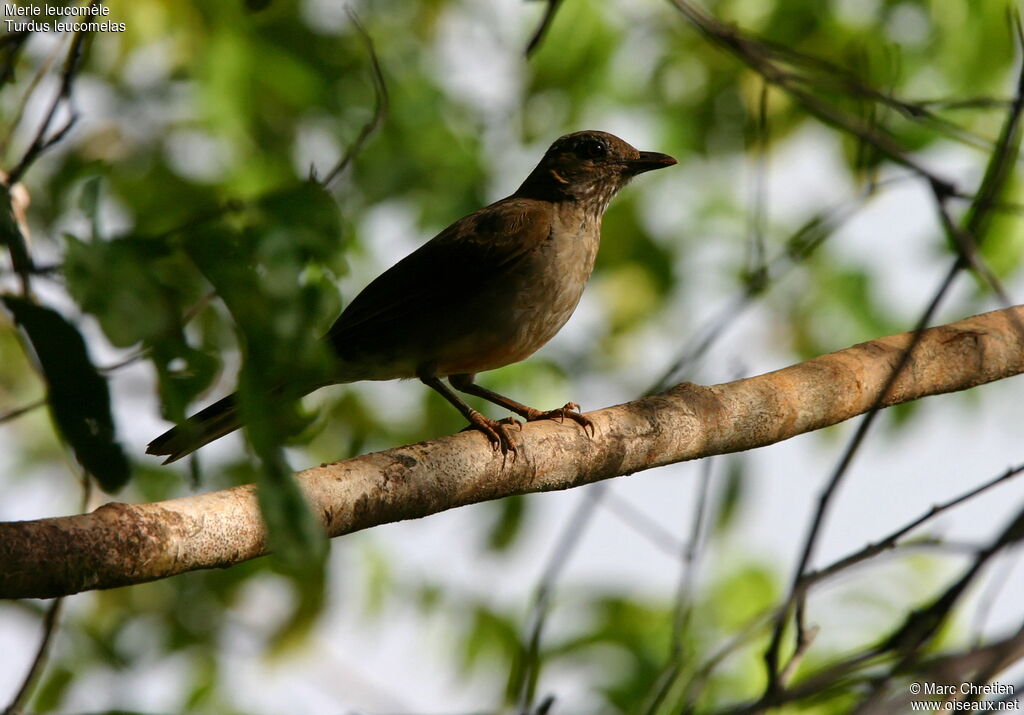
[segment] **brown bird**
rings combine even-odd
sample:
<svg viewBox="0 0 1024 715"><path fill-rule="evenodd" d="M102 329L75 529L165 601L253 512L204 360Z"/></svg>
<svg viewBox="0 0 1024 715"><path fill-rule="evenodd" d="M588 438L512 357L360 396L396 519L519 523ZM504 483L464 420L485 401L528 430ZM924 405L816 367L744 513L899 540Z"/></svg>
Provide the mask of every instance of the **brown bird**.
<svg viewBox="0 0 1024 715"><path fill-rule="evenodd" d="M613 196L637 174L677 164L675 159L665 154L639 151L614 135L598 131L581 131L558 138L515 193L459 220L376 278L348 305L325 336L337 358L334 384L368 380L385 380L416 377L452 403L501 452L516 451L508 431L515 419L491 420L466 404L440 379L446 377L454 389L488 400L530 421L552 418L570 418L585 428L591 424L574 402L550 411L539 411L473 383L476 374L524 360L546 343L563 327L577 306L592 270L599 245L602 216ZM149 443L147 453L167 456L167 464L242 426L234 394L215 403ZM293 391L304 395L324 385Z"/></svg>

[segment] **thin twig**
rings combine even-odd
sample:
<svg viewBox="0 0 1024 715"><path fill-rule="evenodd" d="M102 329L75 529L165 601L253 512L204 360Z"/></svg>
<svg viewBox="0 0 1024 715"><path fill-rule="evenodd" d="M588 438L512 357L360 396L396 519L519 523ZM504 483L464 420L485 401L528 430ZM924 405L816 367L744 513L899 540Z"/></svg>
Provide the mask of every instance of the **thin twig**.
<svg viewBox="0 0 1024 715"><path fill-rule="evenodd" d="M836 686L869 663L897 657L886 675L860 679L870 681L870 693L860 704L857 712L865 712L881 698L887 686L895 677L910 672L922 650L933 638L947 618L953 607L989 561L1005 547L1018 543L1024 536L1024 511L1021 511L990 544L976 552L975 558L965 570L962 576L926 607L912 612L900 627L887 637L838 663L834 663L803 679L798 686L785 690L781 688L765 693L758 701L728 708L723 711L734 715L762 713L768 709L823 693Z"/></svg>
<svg viewBox="0 0 1024 715"><path fill-rule="evenodd" d="M1024 465L1020 465L1005 472L977 487L943 503L934 506L928 511L882 539L819 570L807 573L799 586L805 591L817 584L835 577L856 565L881 554L903 548L916 548L924 546L950 546L947 542L925 541L898 543L903 537L939 515L1015 477L1024 472ZM873 645L866 650L856 654L842 662L825 668L804 681L797 688L784 691L780 688L771 695L767 694L757 701L746 705L727 708L724 712L735 713L753 713L762 712L768 707L794 701L811 694L819 694L832 683L847 676L859 666L880 656L881 652L877 646ZM764 620L777 622L784 615L787 604L783 604L771 612L760 617ZM968 544L964 551L977 557L991 547L977 547ZM699 670L708 678L717 665L712 659ZM734 644L733 649L740 646Z"/></svg>
<svg viewBox="0 0 1024 715"><path fill-rule="evenodd" d="M858 551L841 558L827 566L805 573L800 585L805 591L818 582L831 577L859 563L897 546L897 542L909 533L939 515L1015 477L1024 471L1024 464L1012 468L992 479L948 501L932 506L928 511L876 542L871 543Z"/></svg>
<svg viewBox="0 0 1024 715"><path fill-rule="evenodd" d="M710 39L735 54L751 68L769 81L782 87L801 103L813 97L806 89L828 92L840 92L876 103L895 110L908 120L925 123L945 136L971 147L991 151L991 141L933 113L927 103L903 100L870 86L853 72L823 58L803 53L792 47L744 32L719 20L685 0L669 0L683 15ZM875 146L896 161L906 164L909 158L888 133L873 135L881 142ZM807 107L813 114L830 123L843 113L832 111L826 104L813 100L813 107ZM855 133L873 145L872 132ZM861 124L862 128L870 129L870 124Z"/></svg>
<svg viewBox="0 0 1024 715"><path fill-rule="evenodd" d="M644 394L654 394L660 392L682 379L683 371L698 361L757 298L765 293L767 288L777 283L795 267L804 261L841 226L861 210L880 188L906 179L908 175L874 183L872 188L839 203L827 210L814 216L788 237L783 248L767 264L763 280L757 287L749 281L719 311L696 330L679 353L651 385Z"/></svg>
<svg viewBox="0 0 1024 715"><path fill-rule="evenodd" d="M1024 537L1024 510L1020 510L992 543L978 554L959 579L950 586L927 607L912 612L896 631L877 646L876 651L880 653L891 652L900 657L889 669L887 677L879 678L865 702L869 704L880 696L886 683L898 675L911 669L924 647L930 642L948 617L954 606L992 558L1008 546L1019 543Z"/></svg>
<svg viewBox="0 0 1024 715"><path fill-rule="evenodd" d="M4 710L4 715L22 715L27 704L45 668L60 621L63 609L64 597L57 597L50 602L43 617L43 633L33 661L21 683L20 687ZM81 512L86 512L92 493L92 480L84 473L72 468L82 486Z"/></svg>
<svg viewBox="0 0 1024 715"><path fill-rule="evenodd" d="M699 566L699 558L704 539L705 522L712 474L715 462L713 457L702 461L697 493L691 520L691 530L683 552L678 586L675 601L675 614L672 634L674 644L680 644L692 612L692 599Z"/></svg>
<svg viewBox="0 0 1024 715"><path fill-rule="evenodd" d="M684 694L684 707L681 712L688 713L692 711L705 684L721 663L759 635L764 628L771 623L774 617L773 610L754 616L738 633L703 663L686 684Z"/></svg>
<svg viewBox="0 0 1024 715"><path fill-rule="evenodd" d="M682 546L672 533L653 520L631 503L613 491L607 491L601 503L613 515L660 550L675 557L680 553Z"/></svg>
<svg viewBox="0 0 1024 715"><path fill-rule="evenodd" d="M4 412L0 413L0 424L17 418L47 404L46 398L41 398L34 401L18 407L12 408Z"/></svg>
<svg viewBox="0 0 1024 715"><path fill-rule="evenodd" d="M1008 98L990 97L974 97L970 98L950 99L936 99L916 100L913 104L920 107L937 107L948 110L969 109L1004 109L1010 106L1014 100Z"/></svg>
<svg viewBox="0 0 1024 715"><path fill-rule="evenodd" d="M767 273L765 239L766 226L768 218L768 189L766 176L768 165L768 147L770 140L768 133L767 109L769 85L765 80L761 84L754 140L754 168L753 205L750 215L750 239L746 280L759 287L763 285Z"/></svg>
<svg viewBox="0 0 1024 715"><path fill-rule="evenodd" d="M43 620L43 632L41 641L31 665L19 688L4 711L4 715L22 715L36 684L41 676L49 655L53 640L62 614L64 597L52 599L46 610Z"/></svg>
<svg viewBox="0 0 1024 715"><path fill-rule="evenodd" d="M726 24L686 0L669 0L677 9L708 38L734 54L769 83L780 88L807 111L820 120L871 145L893 162L905 166L930 182L942 187L947 194L957 191L951 182L934 173L908 154L906 150L888 131L845 113L818 98L806 88L810 80L778 65L775 60L780 51L779 47L744 33ZM828 68L834 74L836 69L824 60L803 55L787 49L787 56ZM884 95L876 91L877 98L881 99Z"/></svg>
<svg viewBox="0 0 1024 715"><path fill-rule="evenodd" d="M77 121L78 116L72 105L72 93L74 82L81 64L84 41L91 34L86 30L80 30L75 32L66 57L61 75L60 87L33 139L18 163L8 174L8 185L16 184L25 172L40 155L62 139ZM50 130L59 108L66 104L69 108L69 116L64 125L51 134ZM92 0L90 7L97 6L101 0Z"/></svg>
<svg viewBox="0 0 1024 715"><path fill-rule="evenodd" d="M806 571L815 548L831 501L868 431L879 414L880 409L896 381L909 361L927 326L961 270L961 262L959 257L945 276L929 304L917 322L910 343L902 353L899 361L890 374L871 409L864 415L821 494L803 545L801 554L786 603L787 608L780 609L781 616L777 619L769 647L765 654L765 661L769 676L769 690L779 689L779 653L789 608L795 605L797 633L797 643L802 643L804 631L802 593L799 589L801 578Z"/></svg>
<svg viewBox="0 0 1024 715"><path fill-rule="evenodd" d="M365 46L370 56L374 91L374 109L370 120L364 124L356 138L348 148L342 157L321 182L324 187L329 187L339 177L362 150L369 139L381 126L388 111L389 101L388 92L383 73L372 38L360 21L355 11L350 6L345 9Z"/></svg>
<svg viewBox="0 0 1024 715"><path fill-rule="evenodd" d="M23 94L15 111L8 123L8 131L0 141L0 157L5 155L26 108L41 81L49 72L62 50L62 44L57 44L33 76L28 86ZM0 87L4 82L0 81Z"/></svg>
<svg viewBox="0 0 1024 715"><path fill-rule="evenodd" d="M148 357L152 351L150 345L139 349L117 362L98 368L101 372L108 373L117 371ZM183 313L181 321L181 325L186 325L205 309L216 295L216 291L211 290L206 293Z"/></svg>
<svg viewBox="0 0 1024 715"><path fill-rule="evenodd" d="M684 664L684 637L693 612L693 592L700 551L703 541L704 525L714 459L707 459L702 461L688 540L684 543L680 556L680 573L676 591L671 640L668 660L653 687L652 695L642 711L648 715L654 715L664 701L678 677Z"/></svg>
<svg viewBox="0 0 1024 715"><path fill-rule="evenodd" d="M558 580L569 559L579 544L590 520L607 490L607 484L598 484L586 490L573 513L567 522L552 551L539 583L528 620L527 637L520 655L520 664L518 668L517 712L526 715L531 711L537 678L540 670L539 656L541 638L551 599Z"/></svg>
<svg viewBox="0 0 1024 715"><path fill-rule="evenodd" d="M563 0L546 0L547 6L543 16L526 47L525 54L528 59L537 50L547 33Z"/></svg>
<svg viewBox="0 0 1024 715"><path fill-rule="evenodd" d="M971 630L973 634L971 640L977 648L982 646L984 641L984 630L990 614L1002 591L1009 582L1014 569L1012 564L1006 564L1002 568L995 570L978 599L978 604L973 615ZM1016 557L1019 558L1019 549ZM1008 555L1007 560L1011 560Z"/></svg>
<svg viewBox="0 0 1024 715"><path fill-rule="evenodd" d="M998 278L978 253L976 239L965 229L957 226L953 221L943 198L937 194L934 197L938 213L944 230L951 239L959 252L979 278L986 283L1005 308L1014 304L1006 289ZM1012 321L1018 333L1024 336L1024 323L1014 316Z"/></svg>
<svg viewBox="0 0 1024 715"><path fill-rule="evenodd" d="M1001 672L1024 656L1024 626L1022 626L1014 636L1001 642L989 645L967 656L965 667L982 661L974 667L971 682L980 685L989 683ZM958 696L959 700L972 703L980 702L981 698L981 692L973 692L966 697Z"/></svg>
<svg viewBox="0 0 1024 715"><path fill-rule="evenodd" d="M875 405L862 419L821 495L810 526L794 578L787 604L794 605L796 640L800 644L805 629L804 618L804 595L799 590L799 584L809 564L822 528L827 511L841 481L877 415L885 398L907 363L923 332L960 271L971 263L968 255L961 251L918 322L911 342L880 393ZM972 245L980 242L988 222L993 203L1002 192L1010 175L1009 168L1012 164L1019 144L1021 116L1024 109L1024 63L1022 63L1018 78L1015 100L1004 121L997 147L990 158L980 188L964 222L964 230L973 238ZM783 616L777 621L769 647L764 656L769 678L768 692L779 688L778 675L778 659L788 609L782 609ZM936 197L944 197L949 183L928 180ZM1020 34L1019 19L1017 25Z"/></svg>
<svg viewBox="0 0 1024 715"><path fill-rule="evenodd" d="M778 678L779 682L783 685L789 682L799 665L803 660L821 629L816 625L809 628L804 628L799 635L793 652L780 672Z"/></svg>

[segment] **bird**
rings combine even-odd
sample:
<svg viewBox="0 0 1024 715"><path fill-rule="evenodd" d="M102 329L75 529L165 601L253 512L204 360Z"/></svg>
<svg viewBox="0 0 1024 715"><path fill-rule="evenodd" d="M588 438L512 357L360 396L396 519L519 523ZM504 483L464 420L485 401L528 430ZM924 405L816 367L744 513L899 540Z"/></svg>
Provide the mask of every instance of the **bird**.
<svg viewBox="0 0 1024 715"><path fill-rule="evenodd" d="M557 138L515 193L459 219L373 280L347 306L322 338L333 353L332 384L370 380L417 379L440 394L468 420L469 428L482 432L496 452L517 452L509 429L522 423L511 417L500 420L488 418L462 400L455 391L485 399L529 421L545 419L573 420L585 430L593 426L574 401L554 410L537 410L475 383L475 375L524 360L548 342L564 325L577 307L593 268L600 242L602 217L611 200L635 175L677 164L668 154L638 150L620 138L604 131L584 130ZM218 401L153 440L146 449L149 454L167 457L167 465L242 426L236 393ZM298 397L325 385L282 387Z"/></svg>

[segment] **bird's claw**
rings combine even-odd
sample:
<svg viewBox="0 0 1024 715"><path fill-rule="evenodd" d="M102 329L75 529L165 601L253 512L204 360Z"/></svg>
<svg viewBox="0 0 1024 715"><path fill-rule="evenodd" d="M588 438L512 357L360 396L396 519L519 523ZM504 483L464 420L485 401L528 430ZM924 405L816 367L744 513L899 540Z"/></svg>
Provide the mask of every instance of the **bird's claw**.
<svg viewBox="0 0 1024 715"><path fill-rule="evenodd" d="M493 451L500 451L504 458L510 453L514 456L519 452L507 429L512 425L517 425L521 431L522 423L512 418L506 418L502 420L492 420L479 413L474 413L470 419L470 424L463 431L474 429L483 433L490 443Z"/></svg>
<svg viewBox="0 0 1024 715"><path fill-rule="evenodd" d="M507 417L497 421L500 424L505 425L514 426L518 427L519 431L522 431L523 423L522 421L512 417Z"/></svg>
<svg viewBox="0 0 1024 715"><path fill-rule="evenodd" d="M560 422L564 422L566 418L571 419L582 427L591 436L595 436L595 429L592 421L580 413L580 406L574 402L567 402L563 407L545 411L536 411L527 416L527 421L533 421L545 419L556 419Z"/></svg>
<svg viewBox="0 0 1024 715"><path fill-rule="evenodd" d="M510 416L500 420L493 420L475 411L470 417L470 423L463 431L476 430L482 433L488 440L495 451L500 451L503 456L510 454L514 457L518 454L518 450L509 433L509 427L516 426L522 432L523 422ZM549 419L556 419L562 423L568 418L581 426L588 435L595 436L595 429L592 421L580 413L579 404L569 401L563 407L546 411L532 410L522 415L527 422Z"/></svg>

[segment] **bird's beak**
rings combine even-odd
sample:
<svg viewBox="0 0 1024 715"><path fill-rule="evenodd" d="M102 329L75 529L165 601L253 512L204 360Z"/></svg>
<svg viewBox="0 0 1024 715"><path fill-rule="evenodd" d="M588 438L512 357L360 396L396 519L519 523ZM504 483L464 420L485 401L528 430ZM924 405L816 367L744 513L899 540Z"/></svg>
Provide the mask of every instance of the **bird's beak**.
<svg viewBox="0 0 1024 715"><path fill-rule="evenodd" d="M637 158L627 161L626 165L633 175L670 166L677 164L677 160L670 155L654 152L647 152L641 151Z"/></svg>

